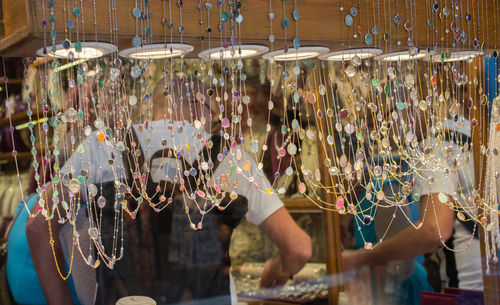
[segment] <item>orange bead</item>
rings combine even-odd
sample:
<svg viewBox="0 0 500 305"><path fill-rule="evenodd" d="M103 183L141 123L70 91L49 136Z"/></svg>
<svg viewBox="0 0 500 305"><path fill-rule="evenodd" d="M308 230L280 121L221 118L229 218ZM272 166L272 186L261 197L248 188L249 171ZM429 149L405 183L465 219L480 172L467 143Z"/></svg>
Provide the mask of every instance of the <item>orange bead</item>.
<svg viewBox="0 0 500 305"><path fill-rule="evenodd" d="M499 131L500 131L500 124L497 124L496 126L496 130Z"/></svg>
<svg viewBox="0 0 500 305"><path fill-rule="evenodd" d="M437 83L437 79L434 75L432 78L432 83L435 84Z"/></svg>
<svg viewBox="0 0 500 305"><path fill-rule="evenodd" d="M103 142L105 138L104 134L100 132L97 134L97 139L99 142Z"/></svg>

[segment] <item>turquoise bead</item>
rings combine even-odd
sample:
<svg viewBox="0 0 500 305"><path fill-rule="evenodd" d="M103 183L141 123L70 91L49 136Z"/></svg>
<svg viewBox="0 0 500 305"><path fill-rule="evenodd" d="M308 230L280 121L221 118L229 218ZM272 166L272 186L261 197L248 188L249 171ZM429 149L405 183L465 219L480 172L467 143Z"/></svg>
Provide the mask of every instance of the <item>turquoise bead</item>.
<svg viewBox="0 0 500 305"><path fill-rule="evenodd" d="M284 18L282 21L282 25L284 28L288 28L289 27L289 23L290 23L288 18Z"/></svg>
<svg viewBox="0 0 500 305"><path fill-rule="evenodd" d="M227 22L228 20L228 16L227 12L222 12L221 15L221 21L223 22Z"/></svg>

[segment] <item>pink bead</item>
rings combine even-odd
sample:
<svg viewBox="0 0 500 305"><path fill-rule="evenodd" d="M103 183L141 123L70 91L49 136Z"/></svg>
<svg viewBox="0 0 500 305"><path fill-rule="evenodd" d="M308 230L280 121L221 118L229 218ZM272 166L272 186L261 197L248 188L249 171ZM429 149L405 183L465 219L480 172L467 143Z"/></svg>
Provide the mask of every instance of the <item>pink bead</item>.
<svg viewBox="0 0 500 305"><path fill-rule="evenodd" d="M336 205L336 209L340 210L341 209L343 208L344 204L344 199L343 197L339 197L338 199L337 197Z"/></svg>

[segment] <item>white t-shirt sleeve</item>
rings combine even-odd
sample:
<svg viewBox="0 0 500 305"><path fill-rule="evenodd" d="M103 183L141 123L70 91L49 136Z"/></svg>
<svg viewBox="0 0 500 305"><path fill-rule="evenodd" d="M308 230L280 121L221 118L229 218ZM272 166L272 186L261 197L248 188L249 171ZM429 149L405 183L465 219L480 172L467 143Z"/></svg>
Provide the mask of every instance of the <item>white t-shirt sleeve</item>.
<svg viewBox="0 0 500 305"><path fill-rule="evenodd" d="M455 144L451 144L453 148L453 154L448 159L445 155L444 149L450 145L447 141L436 148L436 153L434 157L420 164L424 168L415 176L414 192L421 195L426 195L430 194L443 193L451 196L455 193L468 195L472 189L472 184L474 180L474 161L470 153L464 153L460 151L460 147ZM451 163L458 155L459 164L455 170L451 167ZM443 171L445 163L450 170L448 174ZM434 182L430 184L428 178L433 178ZM467 156L471 158L467 161Z"/></svg>
<svg viewBox="0 0 500 305"><path fill-rule="evenodd" d="M442 192L451 196L455 192L459 192L459 179L458 175L460 172L451 171L448 175L444 173L444 169L438 165L441 164L447 164L449 161L444 155L443 151L447 145L440 145L436 148L435 155L429 159L418 165L423 167L416 175L414 183L414 193L421 195L426 195L440 193ZM458 146L454 145L454 152L456 153L457 147ZM433 180L430 184L429 182Z"/></svg>
<svg viewBox="0 0 500 305"><path fill-rule="evenodd" d="M68 158L61 169L61 173L64 174L71 173L74 178L78 177L81 173L82 168L88 170L88 181L92 183L101 183L115 180L115 172L118 179L123 179L125 177L121 155L121 153L114 148L113 144L105 141L101 142L97 142L97 131L95 131L81 143L84 149L83 154L76 151ZM110 158L114 160L114 164L110 166L109 162Z"/></svg>
<svg viewBox="0 0 500 305"><path fill-rule="evenodd" d="M267 194L265 190L272 189L272 185L264 175L260 176L257 172L257 164L248 153L242 150L242 158L238 162L231 152L225 157L217 168L214 174L215 180L222 175L228 173L232 165L236 166L234 170L228 178L228 191L234 191L239 195L246 197L248 201L248 210L246 215L246 219L255 225L259 225L265 220L279 209L285 205L283 203L273 190L273 194ZM242 164L246 160L250 161L250 170L246 171L241 168ZM254 181L249 181L248 177L254 177ZM236 188L234 187L235 183L239 186ZM241 169L241 172L237 169Z"/></svg>

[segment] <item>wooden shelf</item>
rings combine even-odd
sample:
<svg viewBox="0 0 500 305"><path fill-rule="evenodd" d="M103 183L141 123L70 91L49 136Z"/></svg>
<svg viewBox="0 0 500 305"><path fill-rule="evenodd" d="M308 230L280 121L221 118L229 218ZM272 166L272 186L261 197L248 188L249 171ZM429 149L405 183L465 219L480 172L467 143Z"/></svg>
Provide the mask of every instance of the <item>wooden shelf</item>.
<svg viewBox="0 0 500 305"><path fill-rule="evenodd" d="M34 158L32 157L34 156L30 153L32 152L18 152L17 157L18 160L26 160ZM9 153L0 153L0 161L13 161L14 159L14 158L11 152L7 152Z"/></svg>
<svg viewBox="0 0 500 305"><path fill-rule="evenodd" d="M29 122L29 118L26 112L20 112L22 113L18 113L11 115L11 118L13 126L23 123ZM9 119L10 118L6 117L2 119L0 119L0 128L9 126ZM38 118L39 116L43 116L43 112L39 111L38 113L33 113L32 118Z"/></svg>
<svg viewBox="0 0 500 305"><path fill-rule="evenodd" d="M18 152L17 157L17 159L21 161L24 160L32 160L33 158L31 151L29 152ZM14 158L11 152L6 152L8 153L0 153L0 161L12 161L15 159ZM37 148L37 156L46 154L45 153L45 149L41 150ZM50 145L49 148L50 152L54 149L54 145Z"/></svg>
<svg viewBox="0 0 500 305"><path fill-rule="evenodd" d="M0 77L0 84L5 84L8 86L9 85L15 85L22 84L24 80L22 79L8 79L8 82L6 83L5 82L2 77L1 79Z"/></svg>
<svg viewBox="0 0 500 305"><path fill-rule="evenodd" d="M285 206L288 210L297 211L309 211L313 210L314 211L319 211L320 209L312 202L308 199L304 197L299 197L301 198L285 198L281 200L284 202Z"/></svg>

